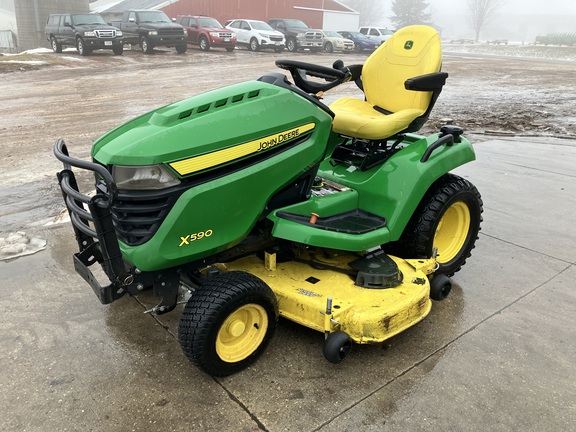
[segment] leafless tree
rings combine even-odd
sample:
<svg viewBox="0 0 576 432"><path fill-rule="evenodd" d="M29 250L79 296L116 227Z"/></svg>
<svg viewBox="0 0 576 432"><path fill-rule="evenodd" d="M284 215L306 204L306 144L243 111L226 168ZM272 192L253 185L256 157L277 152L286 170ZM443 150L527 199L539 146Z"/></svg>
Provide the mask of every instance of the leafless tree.
<svg viewBox="0 0 576 432"><path fill-rule="evenodd" d="M505 2L505 0L468 0L468 7L472 25L475 31L475 41L479 41L480 33L487 23L492 19L499 7L501 7Z"/></svg>
<svg viewBox="0 0 576 432"><path fill-rule="evenodd" d="M384 0L344 0L341 2L360 13L360 17L359 22L360 26L367 26L379 23L384 15Z"/></svg>

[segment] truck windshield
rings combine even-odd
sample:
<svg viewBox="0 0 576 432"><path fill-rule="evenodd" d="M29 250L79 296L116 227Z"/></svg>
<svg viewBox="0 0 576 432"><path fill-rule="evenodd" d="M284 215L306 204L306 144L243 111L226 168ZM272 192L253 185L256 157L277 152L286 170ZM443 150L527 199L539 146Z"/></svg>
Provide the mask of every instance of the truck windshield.
<svg viewBox="0 0 576 432"><path fill-rule="evenodd" d="M139 22L166 22L168 23L172 21L170 19L164 12L160 11L147 11L143 12L139 12Z"/></svg>
<svg viewBox="0 0 576 432"><path fill-rule="evenodd" d="M309 27L303 22L299 20L293 19L286 19L285 22L288 28L299 28L308 29Z"/></svg>
<svg viewBox="0 0 576 432"><path fill-rule="evenodd" d="M71 16L73 25L82 25L101 24L106 25L106 23L103 18L99 15L93 14L84 14L82 15L75 15Z"/></svg>
<svg viewBox="0 0 576 432"><path fill-rule="evenodd" d="M223 27L216 19L212 18L201 18L198 20L200 24L200 27L209 28L221 28Z"/></svg>

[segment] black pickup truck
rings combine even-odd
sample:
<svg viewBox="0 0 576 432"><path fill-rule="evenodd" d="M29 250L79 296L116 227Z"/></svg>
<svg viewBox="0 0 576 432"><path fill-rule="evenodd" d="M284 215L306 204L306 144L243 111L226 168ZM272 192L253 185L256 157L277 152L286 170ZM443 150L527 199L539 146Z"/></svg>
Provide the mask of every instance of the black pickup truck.
<svg viewBox="0 0 576 432"><path fill-rule="evenodd" d="M112 49L115 55L121 55L123 52L123 37L122 33L118 28L108 25L100 15L96 14L50 14L45 27L45 34L54 52L58 53L62 52L62 48L66 46L76 47L79 53L84 56L89 55L93 50L102 49Z"/></svg>
<svg viewBox="0 0 576 432"><path fill-rule="evenodd" d="M323 48L324 41L322 32L323 31L311 28L301 20L293 19L285 19L276 18L268 20L268 23L272 28L284 34L286 41L286 49L291 52L307 48L312 52L320 52Z"/></svg>
<svg viewBox="0 0 576 432"><path fill-rule="evenodd" d="M123 33L125 43L134 44L139 44L143 52L148 54L153 52L153 47L158 46L175 47L177 52L181 54L186 52L187 48L187 31L179 24L172 22L168 16L163 12L158 10L128 10L123 13L122 21L116 21L110 22L111 25L119 27Z"/></svg>

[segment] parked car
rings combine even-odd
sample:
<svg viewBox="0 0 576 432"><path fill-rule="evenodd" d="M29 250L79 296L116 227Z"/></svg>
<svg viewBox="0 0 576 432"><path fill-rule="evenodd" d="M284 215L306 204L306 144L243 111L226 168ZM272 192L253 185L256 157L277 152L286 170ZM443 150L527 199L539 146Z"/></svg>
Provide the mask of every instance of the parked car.
<svg viewBox="0 0 576 432"><path fill-rule="evenodd" d="M103 49L112 49L115 55L121 55L123 52L123 35L121 30L115 27L108 25L100 15L96 14L53 14L48 17L45 29L45 34L51 46L52 50L56 53L62 52L62 48L66 46L76 47L80 55L87 56L94 50Z"/></svg>
<svg viewBox="0 0 576 432"><path fill-rule="evenodd" d="M345 52L352 52L354 49L354 42L341 36L338 32L334 31L330 31L324 30L323 33L324 39L323 50L329 53L338 51Z"/></svg>
<svg viewBox="0 0 576 432"><path fill-rule="evenodd" d="M132 44L139 44L143 53L149 54L152 53L155 46L175 47L179 54L185 53L187 49L187 37L186 32L181 25L174 23L163 11L157 10L128 10L123 13L122 21L113 21L110 24L120 28L123 33L125 43Z"/></svg>
<svg viewBox="0 0 576 432"><path fill-rule="evenodd" d="M360 32L340 31L338 33L345 38L349 39L353 41L355 46L354 51L358 53L364 50L374 51L378 46L378 42L369 38Z"/></svg>
<svg viewBox="0 0 576 432"><path fill-rule="evenodd" d="M285 46L285 38L283 34L275 30L268 24L262 21L246 19L234 19L226 22L225 27L232 30L236 33L237 41L237 45L245 45L252 51L256 51L267 48L274 49L275 52L281 52Z"/></svg>
<svg viewBox="0 0 576 432"><path fill-rule="evenodd" d="M208 51L212 48L224 48L230 52L234 50L237 42L237 38L235 32L229 29L224 28L215 18L205 16L185 15L178 15L176 21L186 29L188 36L188 43L199 46L201 50Z"/></svg>
<svg viewBox="0 0 576 432"><path fill-rule="evenodd" d="M379 27L360 27L359 32L377 41L379 46L386 41L394 32L388 29Z"/></svg>
<svg viewBox="0 0 576 432"><path fill-rule="evenodd" d="M313 52L317 52L321 50L323 46L323 38L321 30L313 29L311 28L301 20L293 19L286 19L277 18L271 19L268 22L272 28L284 34L286 41L286 47L289 52L294 52L300 49L308 48Z"/></svg>

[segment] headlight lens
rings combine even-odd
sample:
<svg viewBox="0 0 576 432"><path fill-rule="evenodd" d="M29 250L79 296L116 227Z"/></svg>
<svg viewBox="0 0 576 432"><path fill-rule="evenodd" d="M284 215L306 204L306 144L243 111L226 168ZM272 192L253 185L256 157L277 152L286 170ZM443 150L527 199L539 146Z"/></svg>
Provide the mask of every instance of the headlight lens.
<svg viewBox="0 0 576 432"><path fill-rule="evenodd" d="M210 35L213 37L220 37L220 33L218 32L210 32Z"/></svg>
<svg viewBox="0 0 576 432"><path fill-rule="evenodd" d="M96 36L94 31L86 31L85 33L84 31L84 36L87 37L94 37Z"/></svg>
<svg viewBox="0 0 576 432"><path fill-rule="evenodd" d="M116 32L116 36L123 36L123 34L121 30L117 30Z"/></svg>
<svg viewBox="0 0 576 432"><path fill-rule="evenodd" d="M262 33L259 33L260 36L265 39L269 39L270 36L266 34Z"/></svg>
<svg viewBox="0 0 576 432"><path fill-rule="evenodd" d="M305 33L298 33L296 37L297 39L301 39L305 37Z"/></svg>
<svg viewBox="0 0 576 432"><path fill-rule="evenodd" d="M149 30L148 33L148 35L152 35L154 36L158 34L156 30Z"/></svg>
<svg viewBox="0 0 576 432"><path fill-rule="evenodd" d="M150 165L148 166L113 166L112 173L115 182L119 190L156 190L168 188L180 184L180 180L173 175L164 165Z"/></svg>

